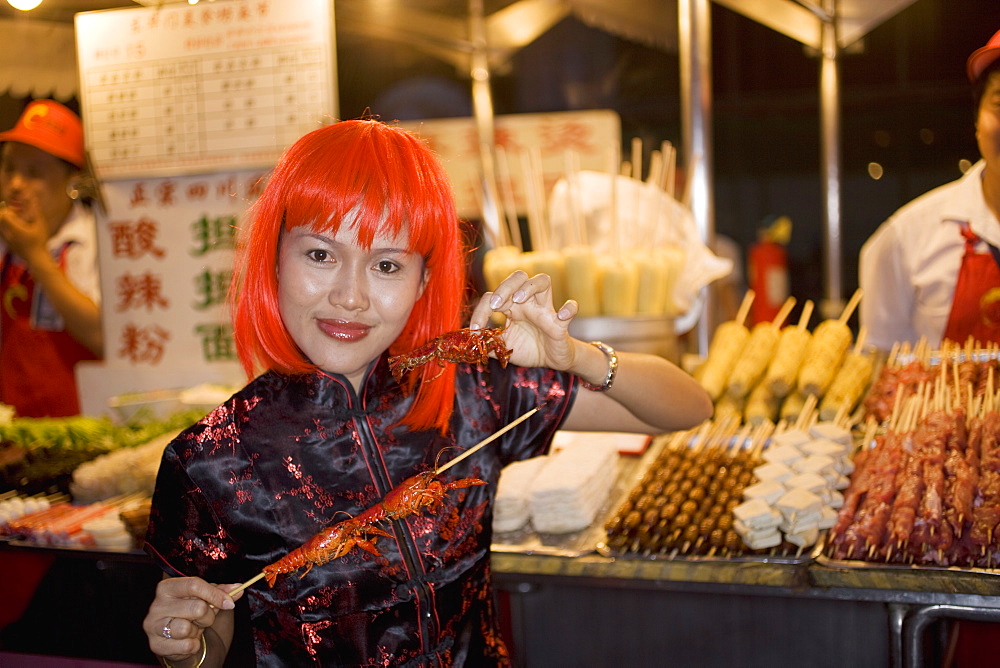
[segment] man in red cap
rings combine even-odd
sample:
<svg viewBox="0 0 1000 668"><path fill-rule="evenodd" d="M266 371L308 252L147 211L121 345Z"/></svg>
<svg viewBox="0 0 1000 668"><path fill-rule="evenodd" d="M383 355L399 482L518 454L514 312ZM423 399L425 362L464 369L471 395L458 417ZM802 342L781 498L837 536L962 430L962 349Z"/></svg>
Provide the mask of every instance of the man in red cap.
<svg viewBox="0 0 1000 668"><path fill-rule="evenodd" d="M859 279L865 295L860 308L861 324L867 328L869 343L888 351L896 341L915 343L922 338L935 347L944 339L963 343L970 337L982 343L1000 342L1000 30L967 60L967 75L972 84L976 106L975 132L981 159L958 180L938 188L905 205L881 225L861 249Z"/></svg>
<svg viewBox="0 0 1000 668"><path fill-rule="evenodd" d="M37 100L28 105L13 128L0 134L0 348L0 402L13 406L20 417L61 417L80 413L74 370L77 361L99 359L103 352L95 224L92 211L80 199L82 171L85 163L82 123L74 112L53 100Z"/></svg>

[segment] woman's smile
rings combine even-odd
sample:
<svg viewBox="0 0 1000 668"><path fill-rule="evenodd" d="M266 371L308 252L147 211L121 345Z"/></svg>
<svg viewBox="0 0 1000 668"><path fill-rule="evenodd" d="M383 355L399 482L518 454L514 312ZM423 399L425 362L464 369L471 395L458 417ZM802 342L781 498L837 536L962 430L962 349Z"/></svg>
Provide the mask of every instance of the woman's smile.
<svg viewBox="0 0 1000 668"><path fill-rule="evenodd" d="M326 335L338 340L347 342L360 340L367 336L372 327L363 323L341 320L317 319L318 326Z"/></svg>

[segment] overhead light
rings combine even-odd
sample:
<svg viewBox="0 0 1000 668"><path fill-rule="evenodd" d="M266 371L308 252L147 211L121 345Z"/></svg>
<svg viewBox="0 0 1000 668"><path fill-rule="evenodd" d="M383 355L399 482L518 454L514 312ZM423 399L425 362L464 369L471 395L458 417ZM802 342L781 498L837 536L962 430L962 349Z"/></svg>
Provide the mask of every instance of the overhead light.
<svg viewBox="0 0 1000 668"><path fill-rule="evenodd" d="M24 11L33 10L41 4L42 0L7 0L8 4L16 9Z"/></svg>

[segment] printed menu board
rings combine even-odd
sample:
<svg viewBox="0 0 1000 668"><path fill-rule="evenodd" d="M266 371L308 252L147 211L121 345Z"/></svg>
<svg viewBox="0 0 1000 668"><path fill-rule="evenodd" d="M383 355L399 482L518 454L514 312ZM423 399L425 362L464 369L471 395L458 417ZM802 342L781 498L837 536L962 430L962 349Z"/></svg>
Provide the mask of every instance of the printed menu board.
<svg viewBox="0 0 1000 668"><path fill-rule="evenodd" d="M76 33L86 146L96 172L103 179L182 175L273 166L283 150L303 134L337 118L335 55L332 0L221 0L215 3L177 4L82 13L76 16Z"/></svg>

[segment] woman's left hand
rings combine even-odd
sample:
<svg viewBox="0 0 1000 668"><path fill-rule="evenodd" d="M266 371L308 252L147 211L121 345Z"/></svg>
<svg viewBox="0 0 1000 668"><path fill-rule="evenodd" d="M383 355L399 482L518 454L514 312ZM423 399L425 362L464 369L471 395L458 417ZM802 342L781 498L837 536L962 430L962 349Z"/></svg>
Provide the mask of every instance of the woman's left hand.
<svg viewBox="0 0 1000 668"><path fill-rule="evenodd" d="M506 345L513 350L510 362L520 366L540 366L562 370L571 368L575 357L575 347L568 331L569 324L578 312L578 304L570 299L557 310L553 307L551 278L546 274L540 274L530 277L523 271L517 270L501 282L494 291L485 293L476 305L470 320L470 328L485 328L490 326L490 317L494 312L502 314L508 319L503 335Z"/></svg>

